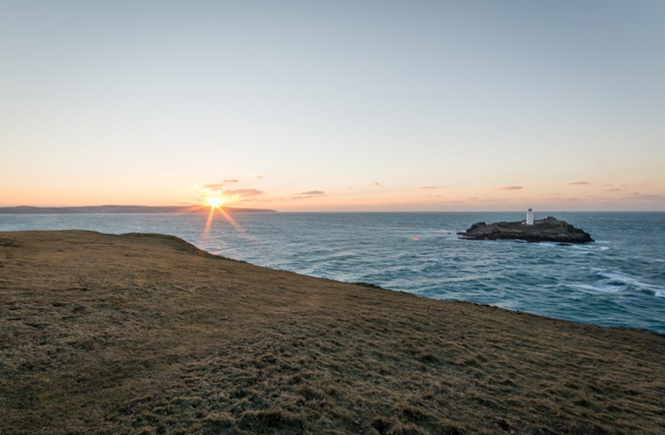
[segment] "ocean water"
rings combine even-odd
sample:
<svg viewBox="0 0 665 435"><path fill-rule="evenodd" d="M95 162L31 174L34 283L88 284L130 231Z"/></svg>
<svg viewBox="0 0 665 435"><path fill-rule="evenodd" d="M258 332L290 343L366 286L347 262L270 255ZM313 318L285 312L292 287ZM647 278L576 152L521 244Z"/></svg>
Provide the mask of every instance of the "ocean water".
<svg viewBox="0 0 665 435"><path fill-rule="evenodd" d="M477 221L522 220L523 213L255 213L234 214L232 223L216 213L206 233L206 214L120 214L0 215L0 231L48 229L85 229L109 233L146 232L171 234L182 238L210 252L268 267L350 282L362 281L428 298L469 301L579 322L647 329L665 334L665 213L557 213L551 214L589 232L596 241L586 245L560 246L553 243L525 243L517 241L479 241L461 240L455 235ZM548 213L536 213L536 219L546 217Z"/></svg>

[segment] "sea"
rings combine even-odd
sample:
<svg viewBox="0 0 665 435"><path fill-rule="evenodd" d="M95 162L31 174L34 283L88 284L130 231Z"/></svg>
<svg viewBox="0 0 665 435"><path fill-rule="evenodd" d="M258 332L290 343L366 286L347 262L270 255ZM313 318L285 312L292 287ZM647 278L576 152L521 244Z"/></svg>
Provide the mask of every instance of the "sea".
<svg viewBox="0 0 665 435"><path fill-rule="evenodd" d="M348 282L364 282L426 298L467 301L578 322L609 326L647 329L665 335L665 212L536 213L536 220L551 215L590 233L595 242L583 245L562 246L555 243L528 243L517 241L476 241L460 239L457 234L477 222L515 221L524 219L524 214L491 212L386 213L238 213L225 217L221 213L209 214L46 214L0 215L0 231L81 229L117 234L136 232L160 233L174 235L212 253L262 266Z"/></svg>

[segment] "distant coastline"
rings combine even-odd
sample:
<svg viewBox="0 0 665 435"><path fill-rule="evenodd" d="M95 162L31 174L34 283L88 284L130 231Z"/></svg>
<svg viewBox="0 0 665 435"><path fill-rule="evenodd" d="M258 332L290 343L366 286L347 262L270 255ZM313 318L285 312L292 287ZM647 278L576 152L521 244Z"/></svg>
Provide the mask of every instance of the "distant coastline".
<svg viewBox="0 0 665 435"><path fill-rule="evenodd" d="M101 213L105 214L124 213L206 213L210 210L208 206L197 208L190 206L153 206L131 205L103 205L101 206L54 207L19 206L13 207L0 207L0 214L86 214ZM239 208L229 207L221 207L225 212L234 213L248 212L257 213L276 213L276 210L266 209Z"/></svg>

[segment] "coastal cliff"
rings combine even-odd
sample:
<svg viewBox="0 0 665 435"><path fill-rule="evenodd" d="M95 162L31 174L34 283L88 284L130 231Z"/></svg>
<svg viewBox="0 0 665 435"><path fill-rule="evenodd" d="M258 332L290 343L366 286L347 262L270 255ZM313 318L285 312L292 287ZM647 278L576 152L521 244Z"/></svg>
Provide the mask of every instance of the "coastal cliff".
<svg viewBox="0 0 665 435"><path fill-rule="evenodd" d="M434 300L363 285L338 282L264 268L211 255L175 237L152 234L110 235L84 231L0 232L0 433L22 434L121 433L134 434L175 433L244 434L495 434L624 433L661 434L665 425L663 410L665 336L645 331L585 325L469 303Z"/></svg>
<svg viewBox="0 0 665 435"><path fill-rule="evenodd" d="M546 242L573 243L580 244L594 241L589 234L582 230L577 228L566 222L562 221L550 216L544 219L535 221L533 225L526 225L522 222L500 222L488 224L484 222L479 222L474 224L464 232L457 233L464 239L477 240L491 240L514 239L524 240L530 242Z"/></svg>

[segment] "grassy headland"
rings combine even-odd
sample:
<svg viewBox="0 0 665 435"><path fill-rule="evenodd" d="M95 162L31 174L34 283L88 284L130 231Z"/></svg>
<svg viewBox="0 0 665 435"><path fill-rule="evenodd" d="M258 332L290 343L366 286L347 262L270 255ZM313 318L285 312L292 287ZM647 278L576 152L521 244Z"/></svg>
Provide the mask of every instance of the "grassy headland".
<svg viewBox="0 0 665 435"><path fill-rule="evenodd" d="M296 275L209 255L174 237L142 234L120 236L78 231L0 233L0 433L276 433L458 434L665 433L665 365L665 337L644 331L595 327L467 303L430 300L387 290Z"/></svg>

